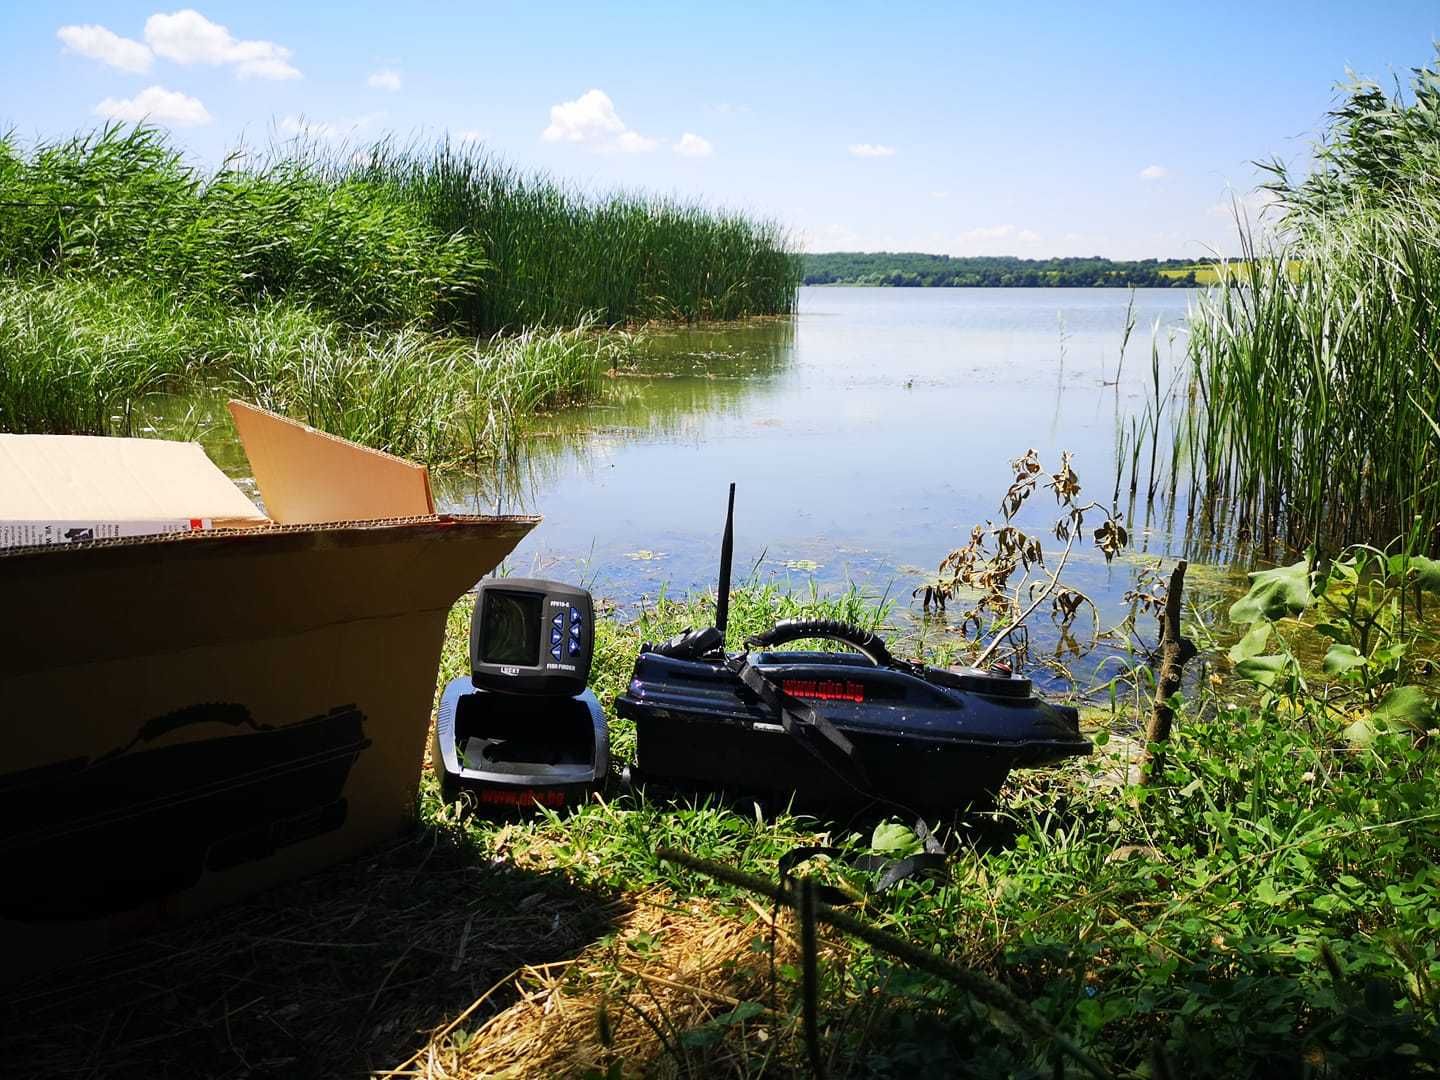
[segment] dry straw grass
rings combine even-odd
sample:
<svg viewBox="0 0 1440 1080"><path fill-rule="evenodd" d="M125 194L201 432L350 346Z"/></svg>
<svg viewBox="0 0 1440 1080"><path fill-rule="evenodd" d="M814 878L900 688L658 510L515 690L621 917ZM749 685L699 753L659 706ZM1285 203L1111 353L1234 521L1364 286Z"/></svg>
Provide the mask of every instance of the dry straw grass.
<svg viewBox="0 0 1440 1080"><path fill-rule="evenodd" d="M681 901L661 892L639 899L611 939L591 946L569 961L522 967L436 1033L415 1057L380 1077L468 1080L484 1077L580 1076L617 1067L622 1075L691 1075L720 1067L725 1047L698 1050L693 1039L682 1035L714 1022L724 1025L741 1005L770 999L770 939L774 936L776 964L794 963L799 951L793 936L784 926L789 916L781 913L779 926L770 923L770 913L752 904L758 922L702 901ZM790 1019L752 1005L753 1015L725 1027L734 1040L770 1041L774 1024L788 1024ZM464 1022L509 985L519 999L472 1031Z"/></svg>

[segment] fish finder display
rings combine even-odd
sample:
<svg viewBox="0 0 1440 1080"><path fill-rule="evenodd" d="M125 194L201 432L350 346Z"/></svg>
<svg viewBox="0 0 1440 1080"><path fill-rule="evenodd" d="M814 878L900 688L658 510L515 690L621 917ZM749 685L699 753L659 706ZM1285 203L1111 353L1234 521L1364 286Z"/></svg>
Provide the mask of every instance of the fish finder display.
<svg viewBox="0 0 1440 1080"><path fill-rule="evenodd" d="M542 595L492 590L485 597L480 652L482 661L492 664L534 666L539 663Z"/></svg>

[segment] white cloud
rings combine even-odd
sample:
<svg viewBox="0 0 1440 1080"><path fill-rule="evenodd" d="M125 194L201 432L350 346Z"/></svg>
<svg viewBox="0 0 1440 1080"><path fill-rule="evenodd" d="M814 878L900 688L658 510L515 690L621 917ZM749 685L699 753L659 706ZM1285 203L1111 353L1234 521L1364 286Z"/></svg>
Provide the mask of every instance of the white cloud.
<svg viewBox="0 0 1440 1080"><path fill-rule="evenodd" d="M400 73L391 69L384 69L373 73L367 78L367 85L372 88L386 90L392 92L398 92L402 87L402 77Z"/></svg>
<svg viewBox="0 0 1440 1080"><path fill-rule="evenodd" d="M148 71L153 61L153 55L150 49L140 42L119 36L103 26L92 24L63 26L57 32L57 37L65 46L66 50L128 72L141 73Z"/></svg>
<svg viewBox="0 0 1440 1080"><path fill-rule="evenodd" d="M339 141L362 134L382 121L386 114L382 112L374 112L351 118L341 118L330 122L313 120L302 115L291 114L284 117L277 123L280 133L291 136L323 139L329 141Z"/></svg>
<svg viewBox="0 0 1440 1080"><path fill-rule="evenodd" d="M888 157L896 155L896 149L891 146L876 144L861 143L849 145L849 154L857 157L870 158Z"/></svg>
<svg viewBox="0 0 1440 1080"><path fill-rule="evenodd" d="M212 66L232 65L238 77L282 80L302 77L300 71L289 62L292 51L269 40L236 40L227 27L212 22L192 8L168 14L154 14L147 19L144 32L146 40L155 54L185 65L200 63Z"/></svg>
<svg viewBox="0 0 1440 1080"><path fill-rule="evenodd" d="M102 117L132 123L147 121L179 127L197 126L211 123L212 117L198 99L155 85L145 89L129 99L106 98L94 107L94 112Z"/></svg>
<svg viewBox="0 0 1440 1080"><path fill-rule="evenodd" d="M636 132L628 130L620 134L615 141L615 146L620 150L627 153L648 152L654 150L658 144L658 139L644 136Z"/></svg>
<svg viewBox="0 0 1440 1080"><path fill-rule="evenodd" d="M1138 174L1139 178L1143 180L1150 181L1161 179L1170 175L1170 170L1165 166L1158 164L1151 164L1142 169Z"/></svg>
<svg viewBox="0 0 1440 1080"><path fill-rule="evenodd" d="M452 133L453 140L458 144L466 144L483 142L486 137L485 133L477 129L462 129Z"/></svg>
<svg viewBox="0 0 1440 1080"><path fill-rule="evenodd" d="M681 135L680 140L673 145L674 152L683 156L694 157L708 157L713 155L713 145L706 139L689 131Z"/></svg>
<svg viewBox="0 0 1440 1080"><path fill-rule="evenodd" d="M551 106L550 123L542 132L541 137L544 141L584 144L601 151L645 152L655 149L659 140L631 131L618 115L611 99L601 90L592 88L576 99Z"/></svg>
<svg viewBox="0 0 1440 1080"><path fill-rule="evenodd" d="M550 110L550 124L541 134L545 141L598 142L618 135L627 129L619 117L609 96L599 89L590 89L575 100L553 105Z"/></svg>
<svg viewBox="0 0 1440 1080"><path fill-rule="evenodd" d="M950 193L948 190L936 190L930 192L930 197L936 199L944 199L948 197Z"/></svg>

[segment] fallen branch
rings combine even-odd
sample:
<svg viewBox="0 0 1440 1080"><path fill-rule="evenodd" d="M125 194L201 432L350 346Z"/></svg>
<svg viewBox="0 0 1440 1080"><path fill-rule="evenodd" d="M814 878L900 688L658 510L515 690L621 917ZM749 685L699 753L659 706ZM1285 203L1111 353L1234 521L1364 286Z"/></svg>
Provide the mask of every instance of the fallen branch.
<svg viewBox="0 0 1440 1080"><path fill-rule="evenodd" d="M1007 1016L1021 1028L1044 1036L1092 1076L1108 1080L1112 1074L1007 987L988 976L956 964L835 908L812 896L806 908L813 911L815 919L862 940L867 944L915 968L944 979ZM798 891L723 864L712 862L670 847L661 847L656 851L659 857L716 880L766 896L776 903L782 903L800 909L800 895Z"/></svg>

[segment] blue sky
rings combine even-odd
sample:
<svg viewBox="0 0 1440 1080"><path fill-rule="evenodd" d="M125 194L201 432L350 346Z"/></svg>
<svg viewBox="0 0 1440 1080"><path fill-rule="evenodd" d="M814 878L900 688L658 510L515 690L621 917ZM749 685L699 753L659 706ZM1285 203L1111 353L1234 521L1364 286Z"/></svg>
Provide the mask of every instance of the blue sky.
<svg viewBox="0 0 1440 1080"><path fill-rule="evenodd" d="M597 188L642 187L758 211L788 223L812 249L905 249L962 254L1192 256L1233 248L1227 191L1248 192L1258 179L1250 161L1274 155L1301 161L1346 68L1385 80L1431 59L1440 30L1440 3L1206 3L781 4L269 3L253 0L183 9L162 4L53 2L8 5L0 16L0 123L24 140L64 135L117 118L149 117L167 127L199 161L216 162L241 139L261 145L302 128L339 144L396 134L480 140L507 159Z"/></svg>

